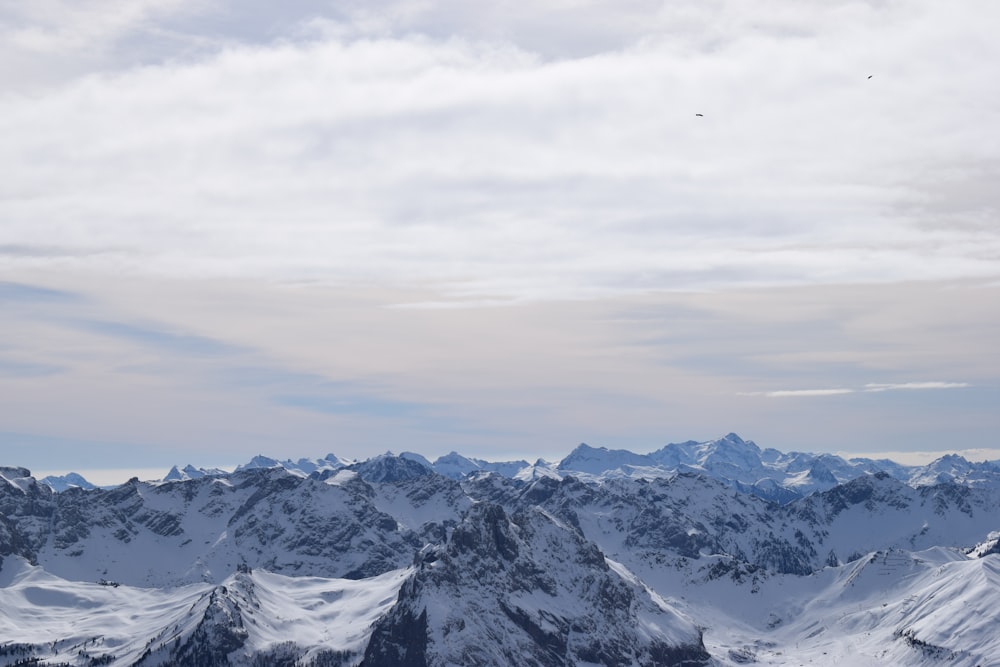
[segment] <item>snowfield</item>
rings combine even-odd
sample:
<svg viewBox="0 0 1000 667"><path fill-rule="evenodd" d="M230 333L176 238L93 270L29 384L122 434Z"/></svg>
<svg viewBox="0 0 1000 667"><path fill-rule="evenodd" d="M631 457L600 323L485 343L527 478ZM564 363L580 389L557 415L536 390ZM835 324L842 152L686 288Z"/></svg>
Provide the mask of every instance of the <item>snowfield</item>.
<svg viewBox="0 0 1000 667"><path fill-rule="evenodd" d="M33 644L47 648L45 662L54 663L86 664L90 659L114 656L107 664L132 666L150 649L156 651L190 639L214 593L222 590L243 606L242 624L247 640L230 658L234 664L246 664L253 656L275 650L291 642L310 647L310 654L326 651L360 654L366 646L374 624L395 602L400 586L413 573L410 567L363 580L328 579L315 577L290 577L268 572L236 573L219 587L203 584L161 589L69 581L50 574L16 556L5 560L0 575L0 637L5 638L0 648L16 644Z"/></svg>

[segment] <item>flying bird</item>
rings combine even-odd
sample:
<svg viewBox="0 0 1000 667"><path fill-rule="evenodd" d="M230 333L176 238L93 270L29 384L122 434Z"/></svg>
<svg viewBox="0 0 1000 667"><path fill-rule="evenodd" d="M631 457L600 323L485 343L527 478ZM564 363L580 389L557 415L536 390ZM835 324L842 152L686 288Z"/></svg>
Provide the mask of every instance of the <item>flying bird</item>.
<svg viewBox="0 0 1000 667"><path fill-rule="evenodd" d="M871 79L873 75L870 75L866 78Z"/></svg>
<svg viewBox="0 0 1000 667"><path fill-rule="evenodd" d="M696 113L695 116L699 117L703 117L703 114L699 113Z"/></svg>

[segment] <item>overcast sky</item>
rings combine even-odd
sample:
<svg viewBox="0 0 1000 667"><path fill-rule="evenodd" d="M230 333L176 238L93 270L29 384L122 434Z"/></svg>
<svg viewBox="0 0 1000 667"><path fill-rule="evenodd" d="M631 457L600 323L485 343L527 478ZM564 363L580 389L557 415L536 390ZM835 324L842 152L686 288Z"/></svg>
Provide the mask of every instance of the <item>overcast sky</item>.
<svg viewBox="0 0 1000 667"><path fill-rule="evenodd" d="M258 453L280 458L415 451L432 458L452 450L489 459L561 458L579 442L648 452L669 442L739 433L765 447L804 451L928 453L1000 447L1000 86L1000 4L991 0L747 1L741 0L470 2L465 1L0 0L0 463L46 471L150 470L159 477L172 463L233 466Z"/></svg>

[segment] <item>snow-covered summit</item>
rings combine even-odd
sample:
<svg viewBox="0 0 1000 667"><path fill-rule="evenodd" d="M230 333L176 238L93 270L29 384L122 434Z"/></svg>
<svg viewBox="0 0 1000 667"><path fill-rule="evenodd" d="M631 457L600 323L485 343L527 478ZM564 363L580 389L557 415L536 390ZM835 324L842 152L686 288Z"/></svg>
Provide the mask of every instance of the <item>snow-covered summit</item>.
<svg viewBox="0 0 1000 667"><path fill-rule="evenodd" d="M78 488L90 490L98 488L79 474L71 472L64 475L51 475L41 478L39 482L48 486L56 492L61 492L73 488Z"/></svg>
<svg viewBox="0 0 1000 667"><path fill-rule="evenodd" d="M373 482L395 482L427 476L434 473L432 468L423 457L417 458L405 455L395 456L391 452L348 467L357 472L360 477L366 481Z"/></svg>
<svg viewBox="0 0 1000 667"><path fill-rule="evenodd" d="M163 479L163 481L173 481L197 479L207 477L227 475L227 471L217 468L197 468L189 464L180 470L175 464Z"/></svg>
<svg viewBox="0 0 1000 667"><path fill-rule="evenodd" d="M560 472L582 472L596 475L621 469L626 466L644 466L655 465L656 461L654 457L650 455L636 454L630 451L622 449L611 450L604 447L593 447L585 443L581 443L567 456L558 463L557 468Z"/></svg>

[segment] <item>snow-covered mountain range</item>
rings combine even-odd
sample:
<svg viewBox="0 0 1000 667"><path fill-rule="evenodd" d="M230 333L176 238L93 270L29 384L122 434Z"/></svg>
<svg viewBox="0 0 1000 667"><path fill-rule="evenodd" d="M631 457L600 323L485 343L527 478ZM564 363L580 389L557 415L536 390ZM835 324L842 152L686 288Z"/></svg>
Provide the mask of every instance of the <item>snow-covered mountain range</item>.
<svg viewBox="0 0 1000 667"><path fill-rule="evenodd" d="M655 451L642 454L581 444L562 460L554 462L539 460L533 463L524 460L496 462L466 457L454 451L431 461L419 454L404 451L399 457L417 462L443 476L458 480L476 473L493 472L509 478L528 481L542 477L561 479L566 476L600 482L617 478L649 479L670 478L680 473L694 473L715 479L743 492L784 504L814 492L827 490L856 478L881 472L912 486L923 486L949 482L970 486L1000 488L1000 461L971 462L956 454L946 455L925 466L903 465L887 459L852 458L846 459L836 455L799 452L784 453L772 448L762 449L753 442L731 433L721 438L703 442L689 441L669 444ZM329 455L320 459L280 460L258 455L234 471L280 467L294 473L307 475L344 468L360 462ZM162 480L171 481L230 474L219 468L198 468L190 464L180 468L174 466ZM78 474L72 474L57 478L47 477L40 480L58 492L72 486L95 488Z"/></svg>
<svg viewBox="0 0 1000 667"><path fill-rule="evenodd" d="M76 482L58 492L23 468L0 468L0 664L137 665L671 665L801 664L1000 665L1000 475L996 465L948 457L922 468L824 455L784 454L729 435L716 441L670 445L646 455L581 445L559 463L491 463L452 454L432 462L416 454L385 454L365 461L256 459L233 471L176 467L161 481L131 481L112 489L89 489Z"/></svg>

